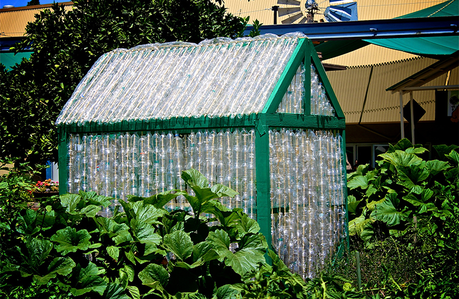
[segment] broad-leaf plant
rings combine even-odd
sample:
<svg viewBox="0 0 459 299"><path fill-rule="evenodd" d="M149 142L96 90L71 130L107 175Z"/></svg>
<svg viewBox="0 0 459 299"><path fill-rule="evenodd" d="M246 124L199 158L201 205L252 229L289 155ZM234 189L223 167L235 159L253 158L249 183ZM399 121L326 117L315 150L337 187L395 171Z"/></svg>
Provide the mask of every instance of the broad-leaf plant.
<svg viewBox="0 0 459 299"><path fill-rule="evenodd" d="M4 244L0 266L0 295L15 298L39 297L62 298L76 297L95 298L235 298L232 294L240 294L242 290L229 286L243 283L255 277L261 266L266 264L265 255L268 247L256 221L250 218L239 209L228 209L218 200L225 196L233 197L237 194L234 190L219 184L209 186L208 180L198 171L193 169L182 172L182 176L190 192L173 190L146 197L132 196L115 209L112 217L104 217L98 212L110 206L112 198L98 195L94 192L61 195L59 201L55 201L37 211L25 208L6 233L9 244ZM166 204L182 196L189 203L190 209L168 209Z"/></svg>

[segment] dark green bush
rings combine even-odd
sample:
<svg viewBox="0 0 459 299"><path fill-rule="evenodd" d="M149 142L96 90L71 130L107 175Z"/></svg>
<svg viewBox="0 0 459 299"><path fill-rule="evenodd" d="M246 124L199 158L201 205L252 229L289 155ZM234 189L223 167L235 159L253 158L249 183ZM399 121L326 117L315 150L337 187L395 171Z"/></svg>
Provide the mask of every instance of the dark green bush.
<svg viewBox="0 0 459 299"><path fill-rule="evenodd" d="M362 165L353 173L348 176L349 206L349 226L351 245L348 263L349 268L341 267L341 271L356 280L356 269L355 252L359 251L361 259L362 282L364 290L369 296L412 298L457 298L459 294L459 156L456 146L434 146L437 159L425 161L427 150L419 145L413 145L405 139L389 148L388 152L380 155L381 159L374 170L369 169L368 165Z"/></svg>

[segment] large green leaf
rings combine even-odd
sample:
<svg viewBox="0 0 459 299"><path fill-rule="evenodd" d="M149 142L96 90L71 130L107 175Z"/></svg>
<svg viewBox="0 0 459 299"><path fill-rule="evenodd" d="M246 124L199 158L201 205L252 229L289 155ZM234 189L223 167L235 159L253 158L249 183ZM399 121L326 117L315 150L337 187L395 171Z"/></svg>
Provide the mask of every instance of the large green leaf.
<svg viewBox="0 0 459 299"><path fill-rule="evenodd" d="M243 237L247 234L254 234L259 232L260 228L260 227L257 222L253 219L252 219L245 214L243 214L240 220L236 226L236 228L238 232L238 237L239 239Z"/></svg>
<svg viewBox="0 0 459 299"><path fill-rule="evenodd" d="M27 253L23 257L24 261L27 265L27 269L23 268L22 272L22 276L29 276L33 274L40 274L39 270L40 266L44 264L49 256L52 249L53 249L53 245L50 241L34 238L33 238L26 241L26 245Z"/></svg>
<svg viewBox="0 0 459 299"><path fill-rule="evenodd" d="M133 282L135 277L135 272L134 268L130 265L124 265L124 267L120 269L119 270L120 280L126 282L126 284L129 282Z"/></svg>
<svg viewBox="0 0 459 299"><path fill-rule="evenodd" d="M109 246L106 248L107 252L107 253L113 260L118 261L119 255L119 251L120 253L119 247L115 246Z"/></svg>
<svg viewBox="0 0 459 299"><path fill-rule="evenodd" d="M81 196L77 194L63 194L65 195L61 195L60 198L62 206L66 208L66 212L71 213L69 214L73 214L77 213L75 211L77 208L81 200Z"/></svg>
<svg viewBox="0 0 459 299"><path fill-rule="evenodd" d="M133 202L142 201L146 204L148 204L152 205L157 208L162 208L169 202L173 199L181 195L185 195L185 192L178 190L170 190L163 192L153 195L149 197L132 196L128 196L128 201Z"/></svg>
<svg viewBox="0 0 459 299"><path fill-rule="evenodd" d="M438 174L446 171L451 167L448 162L444 161L434 160L430 160L426 162L426 166L432 176L434 176Z"/></svg>
<svg viewBox="0 0 459 299"><path fill-rule="evenodd" d="M211 191L216 194L217 194L218 197L226 197L224 196L233 197L235 196L239 193L234 190L224 185L220 184L216 184L211 187Z"/></svg>
<svg viewBox="0 0 459 299"><path fill-rule="evenodd" d="M389 144L389 148L388 152L393 152L397 150L401 150L403 151L414 146L413 145L407 138L402 138L404 139L399 140L395 145Z"/></svg>
<svg viewBox="0 0 459 299"><path fill-rule="evenodd" d="M358 217L350 221L349 220L349 225L348 227L349 231L349 235L352 236L357 235L361 235L362 232L367 224L371 223L373 221L370 219L366 219L365 214L364 216L363 214Z"/></svg>
<svg viewBox="0 0 459 299"><path fill-rule="evenodd" d="M67 257L59 257L53 259L47 269L48 273L47 274L42 276L38 275L34 275L34 281L35 281L39 284L44 285L42 284L47 284L49 280L57 276L57 274L61 275L66 276L72 272L72 270L76 265L74 261L71 258Z"/></svg>
<svg viewBox="0 0 459 299"><path fill-rule="evenodd" d="M232 285L227 284L218 288L214 296L215 299L234 299L241 298L240 293L241 292L234 288L232 288Z"/></svg>
<svg viewBox="0 0 459 299"><path fill-rule="evenodd" d="M441 160L447 160L446 156L451 153L451 151L456 149L459 148L459 146L455 145L446 145L442 144L444 145L433 145L434 148L438 155Z"/></svg>
<svg viewBox="0 0 459 299"><path fill-rule="evenodd" d="M407 218L407 214L403 211L398 211L390 199L386 198L382 203L376 205L375 210L371 214L371 218L385 222L389 226L394 226L399 224Z"/></svg>
<svg viewBox="0 0 459 299"><path fill-rule="evenodd" d="M187 258L190 257L193 251L193 243L191 239L190 235L183 231L176 231L172 233L164 236L164 246L174 254L179 260L183 261Z"/></svg>
<svg viewBox="0 0 459 299"><path fill-rule="evenodd" d="M422 154L426 152L427 150L426 148L420 147L410 147L412 148L408 148L404 151L407 153L412 154Z"/></svg>
<svg viewBox="0 0 459 299"><path fill-rule="evenodd" d="M251 272L257 270L259 265L265 262L265 256L264 258L265 250L247 247L235 252L234 254L230 251L226 254L225 263L226 265L231 267L237 273L243 277L247 276Z"/></svg>
<svg viewBox="0 0 459 299"><path fill-rule="evenodd" d="M198 170L194 169L190 169L182 172L181 176L185 183L191 187L198 187L202 189L204 188L208 188L209 187L209 183L206 177L199 172Z"/></svg>
<svg viewBox="0 0 459 299"><path fill-rule="evenodd" d="M446 155L447 157L453 161L454 161L455 165L458 166L459 166L459 154L456 150L452 150L448 155Z"/></svg>
<svg viewBox="0 0 459 299"><path fill-rule="evenodd" d="M142 243L152 243L157 245L161 243L162 238L159 234L155 233L155 229L151 224L137 220L138 219L132 219L130 223L133 234L138 241Z"/></svg>
<svg viewBox="0 0 459 299"><path fill-rule="evenodd" d="M351 213L356 213L358 205L363 201L361 200L357 201L355 197L356 196L349 195L348 198L348 212Z"/></svg>
<svg viewBox="0 0 459 299"><path fill-rule="evenodd" d="M129 295L130 294L132 298L132 299L140 299L141 297L140 292L138 288L139 287L133 286L128 286L125 288L129 291ZM127 298L127 299L131 299L131 298Z"/></svg>
<svg viewBox="0 0 459 299"><path fill-rule="evenodd" d="M99 296L103 294L107 286L107 284L102 277L99 276L99 271L96 265L91 262L89 262L86 268L81 268L80 266L76 266L74 275L76 276L77 280L75 287L72 287L70 291L74 296L79 296L92 291L99 293Z"/></svg>
<svg viewBox="0 0 459 299"><path fill-rule="evenodd" d="M96 220L98 224L99 230L101 234L109 234L109 237L114 237L118 235L123 234L126 232L128 232L129 228L125 223L118 223L112 219L103 217L97 217Z"/></svg>
<svg viewBox="0 0 459 299"><path fill-rule="evenodd" d="M201 260L205 262L212 261L210 260L218 259L218 255L216 251L215 251L210 243L205 241L197 244L193 246L193 249L192 258L193 263L198 261Z"/></svg>
<svg viewBox="0 0 459 299"><path fill-rule="evenodd" d="M389 153L385 153L380 155L384 160L389 162L393 165L397 167L398 166L410 167L411 166L419 165L421 164L423 160L414 154L410 154L400 150L396 150L395 152Z"/></svg>
<svg viewBox="0 0 459 299"><path fill-rule="evenodd" d="M210 243L213 248L219 252L226 252L225 250L229 250L230 240L229 236L227 232L223 230L215 230L217 231L210 232L207 238L206 237L206 241Z"/></svg>
<svg viewBox="0 0 459 299"><path fill-rule="evenodd" d="M220 258L219 260L223 260L227 266L229 266L237 273L243 277L252 271L255 271L260 263L264 263L265 261L264 255L267 249L266 243L260 235L246 235L240 243L241 247L234 253L229 250L230 239L227 233L222 230L217 230L214 232L210 232L206 241L212 245L215 251L219 254Z"/></svg>
<svg viewBox="0 0 459 299"><path fill-rule="evenodd" d="M214 212L214 214L223 227L234 227L238 224L241 219L242 211L242 209L238 209L236 208L232 210L228 209L220 209L219 207L215 207Z"/></svg>
<svg viewBox="0 0 459 299"><path fill-rule="evenodd" d="M19 233L26 235L33 235L39 232L40 228L37 224L37 219L38 213L35 211L31 209L27 209L25 213L25 215L21 216L18 217L18 225L16 229Z"/></svg>
<svg viewBox="0 0 459 299"><path fill-rule="evenodd" d="M405 187L410 190L421 182L426 180L429 176L429 171L426 167L425 161L422 161L419 165L403 166L398 166L396 167L398 175L400 180L399 184Z"/></svg>
<svg viewBox="0 0 459 299"><path fill-rule="evenodd" d="M139 279L141 280L143 285L146 285L153 288L157 288L157 284L159 283L163 288L167 285L169 277L169 273L163 268L163 266L156 264L148 264L145 269L141 271L138 275Z"/></svg>
<svg viewBox="0 0 459 299"><path fill-rule="evenodd" d="M379 200L376 200L369 202L366 204L366 209L367 207L368 211L372 211L374 210L376 205L381 203L385 201L385 199L383 198Z"/></svg>
<svg viewBox="0 0 459 299"><path fill-rule="evenodd" d="M426 189L420 194L420 198L414 195L416 194L411 193L402 198L404 199L404 200L410 203L414 206L419 208L418 213L422 214L428 211L437 211L438 209L433 202L429 202L429 199L433 196L434 192L430 189Z"/></svg>
<svg viewBox="0 0 459 299"><path fill-rule="evenodd" d="M107 299L132 299L126 293L126 289L121 286L120 284L114 283L108 283L103 294L102 298ZM131 290L135 290L132 287ZM138 294L138 289L137 292ZM136 297L139 298L141 297Z"/></svg>
<svg viewBox="0 0 459 299"><path fill-rule="evenodd" d="M144 202L140 201L132 204L132 209L137 220L150 224L155 223L160 217L164 216L167 212L166 210L157 208L152 205L146 204Z"/></svg>
<svg viewBox="0 0 459 299"><path fill-rule="evenodd" d="M90 244L89 240L91 237L87 230L83 229L76 232L76 228L67 227L57 231L55 235L51 236L50 240L54 242L59 243L55 247L57 252L62 252L62 255L65 255L70 252L75 252L78 250L86 250L89 248Z"/></svg>
<svg viewBox="0 0 459 299"><path fill-rule="evenodd" d="M107 207L111 205L111 200L113 200L113 198L101 195L98 195L96 192L92 191L87 192L79 190L79 194L84 201L89 205L91 205Z"/></svg>
<svg viewBox="0 0 459 299"><path fill-rule="evenodd" d="M101 208L102 207L93 205L90 205L86 206L80 210L80 213L85 214L86 217L91 217L91 218L96 216L97 214L101 209Z"/></svg>
<svg viewBox="0 0 459 299"><path fill-rule="evenodd" d="M368 179L364 176L354 176L347 184L348 188L351 190L358 188L364 189L368 188Z"/></svg>

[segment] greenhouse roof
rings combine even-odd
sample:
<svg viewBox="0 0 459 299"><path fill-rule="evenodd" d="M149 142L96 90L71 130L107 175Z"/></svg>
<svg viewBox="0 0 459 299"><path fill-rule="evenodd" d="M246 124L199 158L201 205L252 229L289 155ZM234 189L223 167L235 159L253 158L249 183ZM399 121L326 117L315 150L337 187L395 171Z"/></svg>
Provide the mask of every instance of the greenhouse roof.
<svg viewBox="0 0 459 299"><path fill-rule="evenodd" d="M109 124L124 121L146 121L154 119L164 120L179 117L234 117L261 113L269 101L271 95L301 40L305 38L301 32L279 36L269 34L253 38L242 38L234 40L227 38L218 38L204 41L198 44L178 42L159 44L142 45L131 49L117 49L101 56L77 87L59 115L56 124L74 124L83 125L87 123Z"/></svg>

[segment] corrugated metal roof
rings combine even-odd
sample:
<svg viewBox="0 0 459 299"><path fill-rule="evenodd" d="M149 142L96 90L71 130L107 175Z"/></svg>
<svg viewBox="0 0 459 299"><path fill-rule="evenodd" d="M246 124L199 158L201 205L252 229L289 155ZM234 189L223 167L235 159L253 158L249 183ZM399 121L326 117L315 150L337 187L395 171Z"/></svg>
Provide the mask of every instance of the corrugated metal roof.
<svg viewBox="0 0 459 299"><path fill-rule="evenodd" d="M273 35L265 35L254 38L245 38L234 40L227 38L219 38L202 42L198 45L187 43L170 43L139 46L129 50L117 49L102 56L94 65L75 90L72 96L64 107L56 123L77 123L81 125L87 122L110 123L133 120L168 119L172 117L198 117L205 116L212 117L248 115L261 112L265 105L299 41L305 35L291 34L280 37Z"/></svg>
<svg viewBox="0 0 459 299"><path fill-rule="evenodd" d="M35 15L40 13L42 10L51 8L52 4L46 5L41 5L21 7L16 8L0 9L0 38L22 37L25 33L25 29L28 23L35 20ZM63 3L59 3L65 5L65 10L71 10L74 2L67 2Z"/></svg>
<svg viewBox="0 0 459 299"><path fill-rule="evenodd" d="M343 71L338 71L328 72L327 74L342 109L346 117L346 123L358 123L360 119L362 109L365 99L365 94L368 86L367 99L365 105L364 112L360 123L400 122L400 101L399 94L392 94L387 88L424 68L433 64L435 60L427 58L415 58L406 60L371 66L353 67ZM426 110L426 114L421 118L421 121L431 121L435 119L435 95L434 91L416 91L413 94L416 101ZM459 68L455 68L451 72L447 83L447 73L441 76L425 85L426 86L451 85L458 84L458 74ZM409 93L403 96L404 104L408 103L409 99Z"/></svg>

